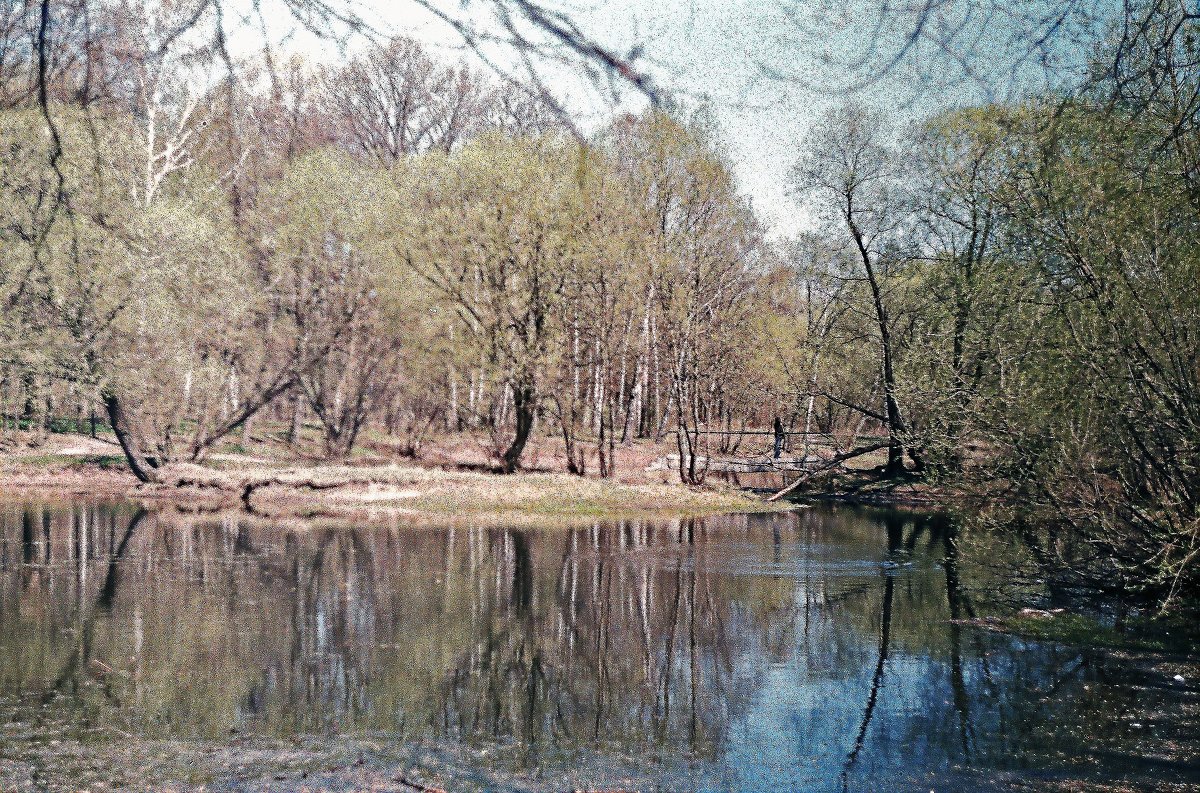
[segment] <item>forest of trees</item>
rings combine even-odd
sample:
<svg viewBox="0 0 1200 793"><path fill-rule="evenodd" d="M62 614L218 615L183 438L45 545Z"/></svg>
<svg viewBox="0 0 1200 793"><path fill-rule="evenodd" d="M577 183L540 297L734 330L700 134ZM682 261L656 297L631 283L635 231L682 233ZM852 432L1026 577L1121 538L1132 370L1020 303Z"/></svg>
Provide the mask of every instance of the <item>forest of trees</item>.
<svg viewBox="0 0 1200 793"><path fill-rule="evenodd" d="M346 459L365 427L401 437L413 456L429 431L487 433L499 471L517 471L531 434L561 437L569 471L613 476L618 444L674 437L682 482L700 485L723 438L709 431L768 427L777 415L797 431L823 433L836 460L887 450L881 474L962 485L1003 502L1039 553L1073 576L1174 601L1200 588L1200 126L1200 24L1184 2L1126 8L1083 83L1017 102L947 110L913 124L896 124L886 110L848 101L825 115L780 166L806 210L787 239L769 235L737 187L717 126L701 111L655 109L617 119L584 140L537 94L433 54L406 37L377 42L334 68L295 60L216 81L203 79L219 52L191 48L178 18L189 6L118 2L77 25L62 15L49 50L35 5L0 10L0 431L110 425L136 477L151 482L173 461L200 461L225 439L262 421L319 424L328 458Z"/></svg>

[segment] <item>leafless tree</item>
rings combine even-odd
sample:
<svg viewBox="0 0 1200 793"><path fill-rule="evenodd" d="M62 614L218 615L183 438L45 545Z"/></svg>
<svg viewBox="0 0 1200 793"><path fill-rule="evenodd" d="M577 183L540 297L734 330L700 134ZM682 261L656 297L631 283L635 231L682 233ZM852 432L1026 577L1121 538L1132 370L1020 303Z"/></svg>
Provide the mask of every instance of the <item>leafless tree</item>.
<svg viewBox="0 0 1200 793"><path fill-rule="evenodd" d="M480 126L482 95L479 79L466 66L446 66L429 54L420 43L410 38L398 37L376 46L344 67L326 71L321 80L324 97L337 138L350 149L386 162L430 150L449 151Z"/></svg>
<svg viewBox="0 0 1200 793"><path fill-rule="evenodd" d="M857 277L868 288L884 390L882 411L859 405L855 409L885 425L889 435L888 472L904 472L905 436L908 426L900 405L896 369L897 345L894 339L893 296L890 287L898 262L903 261L893 245L902 221L897 203L894 176L894 154L882 138L883 119L860 105L846 105L824 116L807 143L808 149L796 167L795 180L803 192L815 193L829 219L846 231L862 269Z"/></svg>

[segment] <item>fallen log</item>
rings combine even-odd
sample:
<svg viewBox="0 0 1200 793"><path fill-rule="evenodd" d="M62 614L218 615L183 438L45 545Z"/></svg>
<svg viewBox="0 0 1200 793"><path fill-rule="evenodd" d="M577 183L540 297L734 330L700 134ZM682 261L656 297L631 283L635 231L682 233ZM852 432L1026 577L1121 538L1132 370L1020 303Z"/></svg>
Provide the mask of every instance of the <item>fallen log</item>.
<svg viewBox="0 0 1200 793"><path fill-rule="evenodd" d="M773 502L792 492L819 474L827 471L839 465L845 461L888 447L889 442L885 440L880 442L862 446L834 456L818 467L807 472L768 498L767 502Z"/></svg>
<svg viewBox="0 0 1200 793"><path fill-rule="evenodd" d="M248 510L252 509L250 500L255 490L272 485L277 485L298 488L304 488L316 491L335 489L355 484L355 480L350 479L319 482L310 478L304 479L286 478L280 475L274 475L263 477L245 479L241 484L241 501Z"/></svg>

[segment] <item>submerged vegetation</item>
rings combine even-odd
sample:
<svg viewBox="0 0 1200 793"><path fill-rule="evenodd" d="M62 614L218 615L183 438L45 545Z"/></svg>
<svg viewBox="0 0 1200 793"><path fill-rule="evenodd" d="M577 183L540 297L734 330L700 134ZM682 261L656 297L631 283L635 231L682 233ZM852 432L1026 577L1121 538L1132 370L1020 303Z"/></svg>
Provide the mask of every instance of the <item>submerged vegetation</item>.
<svg viewBox="0 0 1200 793"><path fill-rule="evenodd" d="M199 78L206 62L232 58L187 33L208 5L97 2L91 24L37 32L35 3L6 10L0 97L0 433L111 429L132 474L155 487L190 479L228 443L250 444L258 426L282 427L293 446L307 424L320 427L320 457L336 465L352 458L367 432L395 438L394 456L420 461L431 434L487 437L490 470L509 474L526 467L531 440L555 438L563 471L617 478L622 448L636 441L672 444L668 463L685 486L702 486L720 456L760 455L766 437L801 466L794 490L863 462L888 482L917 482L989 501L988 519L1017 528L1040 570L1063 586L1137 595L1167 609L1200 594L1200 181L1200 58L1197 19L1184 2L1127 3L1093 53L1088 75L1023 100L946 110L902 127L883 110L850 103L827 113L781 167L813 222L771 236L738 190L718 128L704 109L653 108L580 136L546 97L439 58L406 37L377 42L342 64L317 68L298 60L215 84ZM602 497L582 494L577 510L601 509Z"/></svg>
<svg viewBox="0 0 1200 793"><path fill-rule="evenodd" d="M1038 639L1056 641L1075 646L1123 651L1143 651L1175 654L1181 657L1187 657L1194 653L1199 636L1194 614L1183 618L1160 618L1139 616L1108 625L1084 615L1027 610L1023 613L988 624L1018 635Z"/></svg>

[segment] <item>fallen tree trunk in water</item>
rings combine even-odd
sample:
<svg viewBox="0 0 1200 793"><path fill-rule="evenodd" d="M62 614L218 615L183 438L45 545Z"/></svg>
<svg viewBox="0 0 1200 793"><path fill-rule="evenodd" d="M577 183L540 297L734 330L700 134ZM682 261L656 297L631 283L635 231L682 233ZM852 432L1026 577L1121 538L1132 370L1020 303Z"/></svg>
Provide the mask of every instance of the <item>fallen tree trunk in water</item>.
<svg viewBox="0 0 1200 793"><path fill-rule="evenodd" d="M888 448L890 441L879 442L859 447L837 455L824 463L820 466L811 470L800 476L794 481L768 498L767 501L773 502L792 492L819 474L827 471L847 460L867 454L881 449Z"/></svg>

